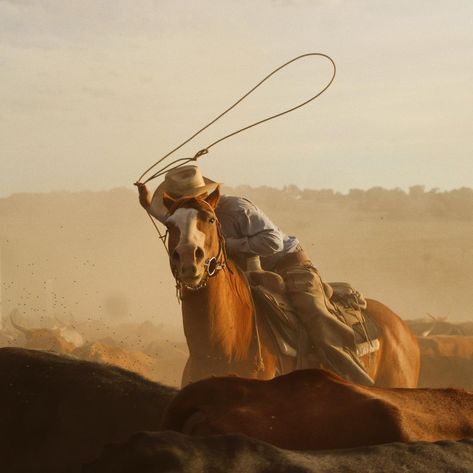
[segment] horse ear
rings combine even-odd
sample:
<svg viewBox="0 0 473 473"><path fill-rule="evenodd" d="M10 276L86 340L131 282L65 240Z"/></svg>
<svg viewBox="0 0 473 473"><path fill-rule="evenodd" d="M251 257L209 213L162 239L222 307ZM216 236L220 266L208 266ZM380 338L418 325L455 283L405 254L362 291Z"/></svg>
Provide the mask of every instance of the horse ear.
<svg viewBox="0 0 473 473"><path fill-rule="evenodd" d="M205 198L205 201L214 209L216 208L219 202L220 198L220 186L217 186L215 190Z"/></svg>
<svg viewBox="0 0 473 473"><path fill-rule="evenodd" d="M176 200L168 194L165 192L164 192L162 197L164 206L169 210L171 210L172 206L175 204Z"/></svg>

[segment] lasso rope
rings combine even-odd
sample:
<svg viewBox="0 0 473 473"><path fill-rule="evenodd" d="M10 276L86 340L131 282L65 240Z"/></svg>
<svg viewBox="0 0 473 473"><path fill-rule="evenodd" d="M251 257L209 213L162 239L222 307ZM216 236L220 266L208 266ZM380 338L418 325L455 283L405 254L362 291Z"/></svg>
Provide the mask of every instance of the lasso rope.
<svg viewBox="0 0 473 473"><path fill-rule="evenodd" d="M144 176L170 156L184 146L234 108L272 76L282 69L294 62L306 57L313 56L323 57L329 60L333 67L333 73L331 78L327 84L318 93L307 100L291 108L261 120L239 129L220 138L199 151L192 157L181 158L173 161L166 165L146 179L143 183L146 183L166 173L171 169L180 167L191 161L195 161L202 156L208 153L209 149L221 142L235 135L258 125L289 113L304 106L314 100L329 88L335 78L336 72L336 67L335 63L330 56L322 53L308 53L297 57L289 61L275 69L233 104L210 122L195 133L189 138L168 153L151 166L138 178L137 182L140 183Z"/></svg>
<svg viewBox="0 0 473 473"><path fill-rule="evenodd" d="M327 90L335 79L336 71L336 67L335 63L330 56L322 53L308 53L294 58L275 69L252 88L233 104L210 122L195 133L190 137L168 153L151 166L140 176L135 184L141 184L141 179L153 169L174 153L184 146L234 108L272 76L292 63L306 57L313 56L323 57L329 60L333 67L333 73L328 83L315 95L303 102L291 108L263 119L239 129L220 138L199 151L193 157L189 157L177 159L167 164L145 180L142 184L145 184L151 180L163 175L170 170L183 166L191 161L196 161L202 156L208 153L209 149L219 143L237 134L268 121L289 113L304 106L314 100ZM164 246L167 253L169 254L166 242L167 230L163 235L148 210L147 212L148 216L156 230Z"/></svg>

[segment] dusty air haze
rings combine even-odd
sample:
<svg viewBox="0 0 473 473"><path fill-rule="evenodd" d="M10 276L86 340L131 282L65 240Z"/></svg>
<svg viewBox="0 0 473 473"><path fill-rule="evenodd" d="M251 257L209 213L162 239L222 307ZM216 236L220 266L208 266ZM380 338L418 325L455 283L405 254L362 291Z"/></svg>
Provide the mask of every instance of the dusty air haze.
<svg viewBox="0 0 473 473"><path fill-rule="evenodd" d="M65 320L99 320L109 324L149 320L162 328L163 336L182 340L180 312L165 254L131 186L142 171L232 103L270 71L295 56L309 52L326 52L337 62L338 72L333 86L315 102L296 112L219 144L200 162L204 174L225 184L225 191L252 197L285 232L299 237L326 281L347 280L368 296L381 300L405 318L425 317L428 313L454 320L472 320L473 252L472 66L473 2L340 0L186 1L149 0L59 1L0 0L0 172L1 312L3 319L16 307L25 323L36 327L55 315ZM182 150L176 157L188 156L226 133L289 107L316 93L328 81L331 71L327 61L310 59L282 72L235 111Z"/></svg>

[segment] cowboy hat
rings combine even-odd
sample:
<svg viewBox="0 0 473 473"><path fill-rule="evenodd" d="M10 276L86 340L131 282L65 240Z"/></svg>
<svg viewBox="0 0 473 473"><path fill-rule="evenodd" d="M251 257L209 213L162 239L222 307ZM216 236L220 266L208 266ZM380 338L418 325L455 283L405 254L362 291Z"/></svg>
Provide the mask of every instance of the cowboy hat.
<svg viewBox="0 0 473 473"><path fill-rule="evenodd" d="M155 215L160 221L164 221L168 213L168 209L164 206L163 197L165 193L176 199L184 197L196 197L203 194L211 194L220 184L202 176L199 167L192 165L186 165L171 170L166 173L164 181L158 186L153 195L150 207L152 215Z"/></svg>

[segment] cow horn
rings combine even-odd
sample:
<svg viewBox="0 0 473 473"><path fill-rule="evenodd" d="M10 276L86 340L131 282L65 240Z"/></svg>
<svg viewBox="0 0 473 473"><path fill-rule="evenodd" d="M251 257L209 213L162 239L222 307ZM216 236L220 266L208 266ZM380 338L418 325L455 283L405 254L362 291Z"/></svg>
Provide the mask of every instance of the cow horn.
<svg viewBox="0 0 473 473"><path fill-rule="evenodd" d="M16 315L19 313L18 309L15 309L11 311L10 316L10 321L13 327L26 335L28 335L32 333L32 330L29 329L25 327L19 325L14 319L14 315Z"/></svg>
<svg viewBox="0 0 473 473"><path fill-rule="evenodd" d="M74 329L76 331L75 322L73 315L70 316L70 322L67 323L56 314L54 314L54 317L56 321L60 324L58 328L65 328L69 327Z"/></svg>
<svg viewBox="0 0 473 473"><path fill-rule="evenodd" d="M53 328L57 328L66 327L67 324L62 320L60 318L57 314L54 314L54 318L59 325L58 325Z"/></svg>

